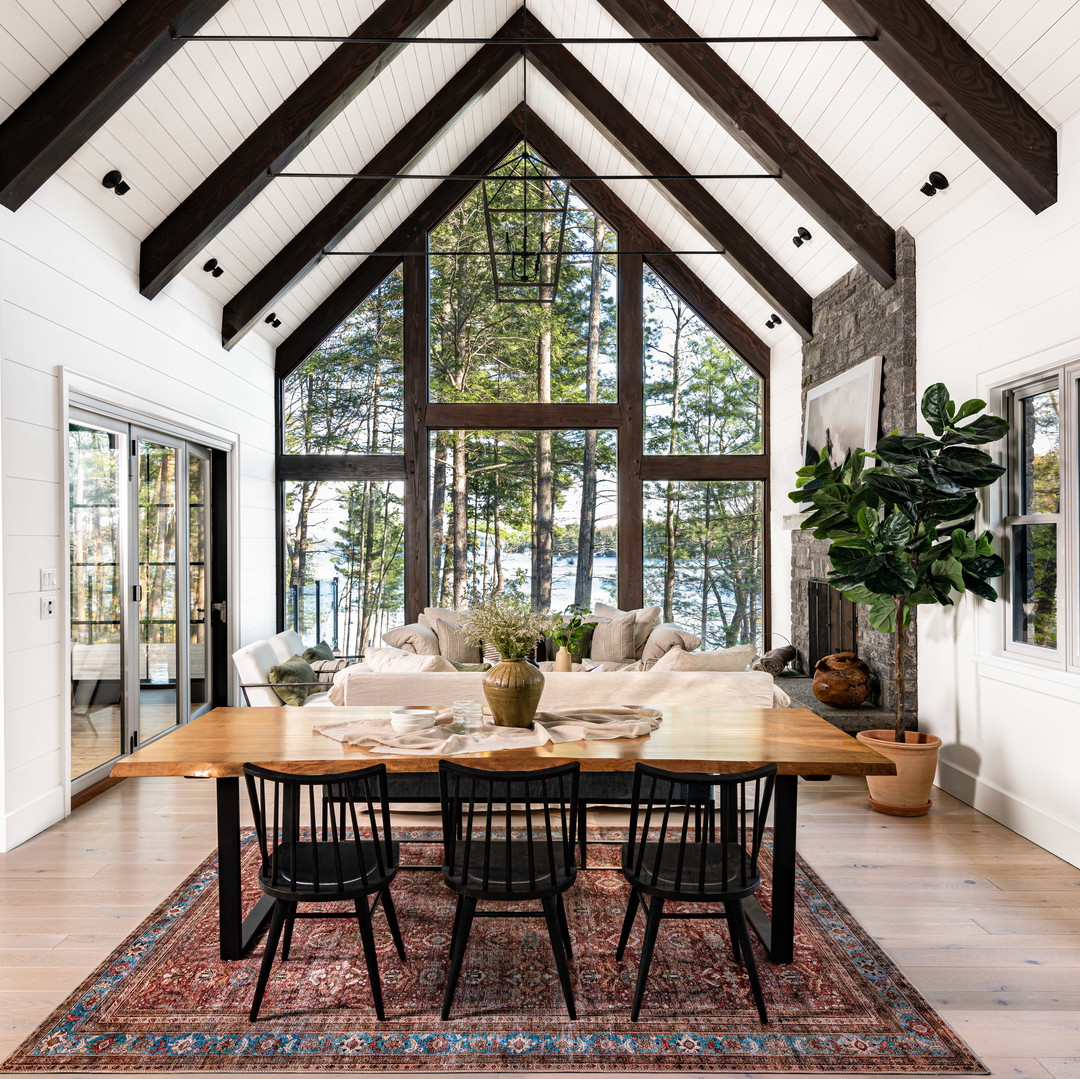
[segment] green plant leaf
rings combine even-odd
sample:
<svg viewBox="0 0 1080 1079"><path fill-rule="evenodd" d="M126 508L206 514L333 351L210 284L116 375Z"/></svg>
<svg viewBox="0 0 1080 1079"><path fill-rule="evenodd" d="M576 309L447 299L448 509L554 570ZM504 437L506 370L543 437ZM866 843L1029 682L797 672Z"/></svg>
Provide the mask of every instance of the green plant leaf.
<svg viewBox="0 0 1080 1079"><path fill-rule="evenodd" d="M932 563L931 571L936 578L946 580L960 593L966 590L961 562L956 557L950 556Z"/></svg>
<svg viewBox="0 0 1080 1079"><path fill-rule="evenodd" d="M879 526L877 534L879 542L898 547L906 546L912 538L911 522L904 514L895 512L887 515Z"/></svg>
<svg viewBox="0 0 1080 1079"><path fill-rule="evenodd" d="M952 496L948 496L932 491L922 505L923 514L925 518L941 522L947 522L960 518L968 516L977 510L979 505L977 496L972 493L965 493Z"/></svg>
<svg viewBox="0 0 1080 1079"><path fill-rule="evenodd" d="M916 501L918 496L918 481L899 478L881 470L871 470L866 475L865 482L874 490L888 501L910 504Z"/></svg>
<svg viewBox="0 0 1080 1079"><path fill-rule="evenodd" d="M950 419L948 408L950 401L949 394L943 383L935 383L927 388L922 398L921 405L921 413L935 434L941 436L950 425Z"/></svg>
<svg viewBox="0 0 1080 1079"><path fill-rule="evenodd" d="M952 553L955 558L964 560L974 558L976 551L976 544L974 539L968 535L966 531L958 528L951 533L951 543Z"/></svg>
<svg viewBox="0 0 1080 1079"><path fill-rule="evenodd" d="M969 574L965 574L965 581L969 591L987 600L994 601L998 598L998 593L996 589L986 581L980 578Z"/></svg>
<svg viewBox="0 0 1080 1079"><path fill-rule="evenodd" d="M932 450L938 447L937 441L922 435L888 435L879 440L874 449L874 456L890 464L909 465L917 464L926 458Z"/></svg>
<svg viewBox="0 0 1080 1079"><path fill-rule="evenodd" d="M953 428L943 440L947 443L983 444L996 441L1007 433L1009 426L1008 421L999 417L988 415L983 415L962 427Z"/></svg>
<svg viewBox="0 0 1080 1079"><path fill-rule="evenodd" d="M1006 470L1003 466L996 464L989 454L970 446L949 446L942 451L938 458L938 463L946 468L969 486L976 487L986 486L1004 474Z"/></svg>
<svg viewBox="0 0 1080 1079"><path fill-rule="evenodd" d="M980 399L975 398L965 401L956 412L953 418L954 423L978 412L985 408L987 403Z"/></svg>

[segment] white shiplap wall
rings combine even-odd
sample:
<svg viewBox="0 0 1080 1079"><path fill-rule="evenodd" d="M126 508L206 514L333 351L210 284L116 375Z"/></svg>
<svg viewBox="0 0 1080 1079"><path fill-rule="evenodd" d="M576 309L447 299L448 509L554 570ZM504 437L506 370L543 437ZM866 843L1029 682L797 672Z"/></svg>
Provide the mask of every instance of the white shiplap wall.
<svg viewBox="0 0 1080 1079"><path fill-rule="evenodd" d="M0 781L0 850L10 848L64 815L66 808L66 745L69 701L65 673L68 615L63 606L54 620L39 618L40 568L56 567L63 583L67 559L62 544L64 514L61 368L97 385L96 396L128 403L150 419L157 416L233 440L232 600L229 633L233 644L274 631L274 387L271 349L256 337L229 356L219 348L219 307L184 281L160 302L145 302L136 292L137 244L133 237L66 182L56 181L17 213L0 215L0 383L2 504L4 753Z"/></svg>

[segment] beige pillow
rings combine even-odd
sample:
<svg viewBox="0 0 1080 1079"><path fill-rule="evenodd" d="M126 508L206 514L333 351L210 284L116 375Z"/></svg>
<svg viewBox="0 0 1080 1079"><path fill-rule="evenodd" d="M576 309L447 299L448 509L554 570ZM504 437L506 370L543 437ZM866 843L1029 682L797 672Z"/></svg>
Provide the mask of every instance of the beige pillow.
<svg viewBox="0 0 1080 1079"><path fill-rule="evenodd" d="M466 612L460 612L450 609L445 609L430 607L426 607L418 617L418 623L434 631L436 620L440 618L454 625L459 625Z"/></svg>
<svg viewBox="0 0 1080 1079"><path fill-rule="evenodd" d="M310 664L319 682L324 683L328 686L333 683L335 674L349 665L349 660L342 658L336 658L329 660L312 660Z"/></svg>
<svg viewBox="0 0 1080 1079"><path fill-rule="evenodd" d="M459 626L442 618L435 618L434 625L442 658L452 663L477 664L483 662L483 656L480 648L469 643Z"/></svg>
<svg viewBox="0 0 1080 1079"><path fill-rule="evenodd" d="M724 649L709 651L687 651L680 647L673 647L656 661L652 668L653 671L705 671L738 672L744 671L756 653L755 645L739 645Z"/></svg>
<svg viewBox="0 0 1080 1079"><path fill-rule="evenodd" d="M692 651L700 647L702 642L700 638L680 628L674 624L668 623L659 625L652 630L645 644L642 654L642 660L657 660L673 648L679 647L687 651Z"/></svg>
<svg viewBox="0 0 1080 1079"><path fill-rule="evenodd" d="M614 617L607 621L598 622L592 636L589 658L595 662L632 662L636 659L635 644L635 614L631 612Z"/></svg>
<svg viewBox="0 0 1080 1079"><path fill-rule="evenodd" d="M437 655L420 655L395 648L369 649L365 654L363 665L372 671L379 672L429 673L433 672L450 673L456 671L452 663Z"/></svg>
<svg viewBox="0 0 1080 1079"><path fill-rule="evenodd" d="M419 623L414 623L387 631L382 636L383 642L388 645L409 652L422 655L440 655L438 637L432 629Z"/></svg>
<svg viewBox="0 0 1080 1079"><path fill-rule="evenodd" d="M628 614L633 615L635 619L635 639L633 651L627 654L636 658L642 658L643 649L653 629L659 625L661 620L660 608L658 606L642 608L627 612L603 603L597 603L594 607L594 614L603 619L613 619Z"/></svg>

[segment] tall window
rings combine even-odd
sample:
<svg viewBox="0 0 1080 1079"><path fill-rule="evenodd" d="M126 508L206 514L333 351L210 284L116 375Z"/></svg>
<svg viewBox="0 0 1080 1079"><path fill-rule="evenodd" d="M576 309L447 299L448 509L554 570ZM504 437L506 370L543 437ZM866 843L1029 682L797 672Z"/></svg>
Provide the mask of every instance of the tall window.
<svg viewBox="0 0 1080 1079"><path fill-rule="evenodd" d="M279 478L282 489L285 623L353 653L378 643L387 626L410 619L426 604L458 607L505 592L517 593L544 611L609 602L628 609L651 603L716 646L760 639L764 629L763 521L768 467L764 446L762 381L637 252L620 253L617 231L571 190L557 293L551 302L500 302L493 278L479 186L427 234L427 250L402 256L403 262L282 385L283 423ZM535 264L554 277L547 247Z"/></svg>
<svg viewBox="0 0 1080 1079"><path fill-rule="evenodd" d="M1009 503L1005 522L1008 556L1006 651L1063 666L1080 667L1080 595L1080 538L1077 526L1078 502L1078 411L1080 407L1080 366L1072 364L1013 388L1006 396L1011 422L1009 441Z"/></svg>

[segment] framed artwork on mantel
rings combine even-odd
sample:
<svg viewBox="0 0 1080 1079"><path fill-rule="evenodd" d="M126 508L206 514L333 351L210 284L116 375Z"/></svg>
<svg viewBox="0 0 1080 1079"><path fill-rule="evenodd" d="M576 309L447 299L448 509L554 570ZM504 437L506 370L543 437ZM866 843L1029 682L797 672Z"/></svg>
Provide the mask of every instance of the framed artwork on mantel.
<svg viewBox="0 0 1080 1079"><path fill-rule="evenodd" d="M878 440L882 356L875 356L816 386L807 391L804 421L804 464L817 462L819 450L825 449L833 465L841 463L848 451L857 448L872 448Z"/></svg>

